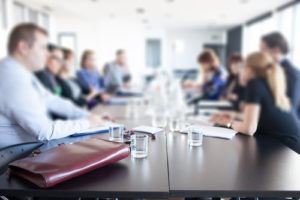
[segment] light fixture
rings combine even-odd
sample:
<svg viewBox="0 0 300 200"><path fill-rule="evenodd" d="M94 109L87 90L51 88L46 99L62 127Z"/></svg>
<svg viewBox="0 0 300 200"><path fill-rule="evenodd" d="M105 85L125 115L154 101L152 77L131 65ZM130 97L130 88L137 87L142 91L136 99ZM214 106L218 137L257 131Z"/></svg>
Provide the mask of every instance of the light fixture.
<svg viewBox="0 0 300 200"><path fill-rule="evenodd" d="M145 13L145 9L143 8L137 8L136 11L136 13L140 14L144 14Z"/></svg>
<svg viewBox="0 0 300 200"><path fill-rule="evenodd" d="M149 23L149 20L148 19L144 19L143 18L142 23L147 24Z"/></svg>

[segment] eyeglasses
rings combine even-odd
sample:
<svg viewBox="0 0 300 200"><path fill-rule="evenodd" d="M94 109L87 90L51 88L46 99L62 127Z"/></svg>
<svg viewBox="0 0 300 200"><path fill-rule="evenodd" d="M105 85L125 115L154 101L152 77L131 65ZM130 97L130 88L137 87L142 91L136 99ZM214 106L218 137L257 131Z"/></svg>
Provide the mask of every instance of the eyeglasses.
<svg viewBox="0 0 300 200"><path fill-rule="evenodd" d="M63 61L63 59L54 55L50 57L58 62L62 63Z"/></svg>

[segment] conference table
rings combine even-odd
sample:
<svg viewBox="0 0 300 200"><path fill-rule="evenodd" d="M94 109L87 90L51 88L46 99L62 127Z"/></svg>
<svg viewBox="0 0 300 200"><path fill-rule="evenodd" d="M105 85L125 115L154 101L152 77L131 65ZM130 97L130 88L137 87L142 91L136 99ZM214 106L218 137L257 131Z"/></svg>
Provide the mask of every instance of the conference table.
<svg viewBox="0 0 300 200"><path fill-rule="evenodd" d="M169 131L167 127L155 140L149 140L149 152L147 158L139 159L130 156L116 163L101 168L69 180L47 189L42 189L26 181L14 176L8 179L5 172L0 177L0 195L17 196L60 197L88 197L111 198L159 198L182 197L300 197L300 156L274 139L266 137L249 137L238 134L232 140L204 137L202 147L189 147L187 143L187 135ZM114 116L117 122L125 125L128 130L140 125L151 125L151 117L147 115L145 105L136 106L137 115L129 116L129 107L125 105L99 105L91 112L98 113L109 113ZM70 137L47 142L40 148L42 152L54 147L62 143L70 143L94 137L108 139L108 134L103 133L89 136Z"/></svg>

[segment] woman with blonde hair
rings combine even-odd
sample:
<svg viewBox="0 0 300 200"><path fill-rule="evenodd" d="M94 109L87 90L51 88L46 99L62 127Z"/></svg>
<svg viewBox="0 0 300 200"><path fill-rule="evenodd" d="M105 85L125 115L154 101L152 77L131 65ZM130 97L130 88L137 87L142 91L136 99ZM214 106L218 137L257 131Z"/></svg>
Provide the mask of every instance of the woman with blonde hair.
<svg viewBox="0 0 300 200"><path fill-rule="evenodd" d="M224 74L220 65L219 59L218 57L212 49L206 49L203 50L200 54L197 59L197 61L199 65L199 73L197 82L195 83L188 81L183 82L183 87L188 88L201 88L203 99L218 100L221 94L222 94L222 90L225 83L225 78Z"/></svg>
<svg viewBox="0 0 300 200"><path fill-rule="evenodd" d="M300 126L295 112L291 111L290 101L286 94L286 82L284 73L281 67L276 64L268 54L257 52L259 53L254 53L248 56L242 69L241 80L242 84L246 85L245 96L246 105L243 113L240 117L242 121L234 121L232 120L238 116L228 113L224 113L216 114L211 117L211 121L217 124L225 126L246 135L268 135L276 138L289 147L298 153L300 153Z"/></svg>

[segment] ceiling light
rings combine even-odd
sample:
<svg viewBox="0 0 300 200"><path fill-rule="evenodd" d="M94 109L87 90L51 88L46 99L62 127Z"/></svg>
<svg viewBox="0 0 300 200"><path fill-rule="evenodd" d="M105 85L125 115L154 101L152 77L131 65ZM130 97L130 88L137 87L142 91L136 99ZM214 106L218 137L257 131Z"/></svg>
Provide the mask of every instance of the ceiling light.
<svg viewBox="0 0 300 200"><path fill-rule="evenodd" d="M250 0L239 0L241 4L247 4L249 1Z"/></svg>
<svg viewBox="0 0 300 200"><path fill-rule="evenodd" d="M144 14L145 13L145 9L143 8L137 8L136 11L138 14Z"/></svg>
<svg viewBox="0 0 300 200"><path fill-rule="evenodd" d="M114 17L115 19L115 15L112 13L108 15L110 16L109 17L113 19Z"/></svg>
<svg viewBox="0 0 300 200"><path fill-rule="evenodd" d="M143 18L142 23L147 24L149 23L149 20L148 19L144 19Z"/></svg>

